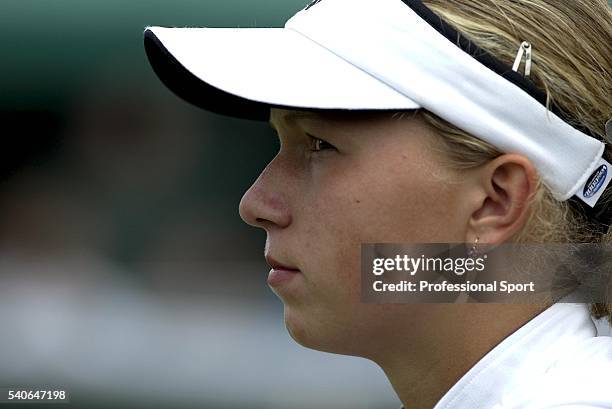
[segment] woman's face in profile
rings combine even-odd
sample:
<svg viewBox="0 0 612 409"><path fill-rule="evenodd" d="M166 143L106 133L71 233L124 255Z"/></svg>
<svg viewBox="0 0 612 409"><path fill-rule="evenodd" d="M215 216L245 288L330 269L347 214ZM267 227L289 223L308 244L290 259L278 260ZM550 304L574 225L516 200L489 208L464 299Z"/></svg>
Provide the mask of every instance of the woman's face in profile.
<svg viewBox="0 0 612 409"><path fill-rule="evenodd" d="M360 247L362 243L393 242L397 243L464 242L468 222L457 216L461 210L465 180L444 166L442 153L436 149L436 134L418 115L407 114L400 119L389 113L314 113L272 109L270 121L278 134L280 145L279 151L244 196L240 204L240 215L247 223L265 229L267 236L264 254L282 265L301 270L298 275L271 287L285 305L285 323L292 337L304 346L333 352L364 356L372 352L365 350L373 344L363 342L364 337L392 336L396 318L413 323L416 331L421 323L417 309L386 305L362 304L360 300Z"/></svg>

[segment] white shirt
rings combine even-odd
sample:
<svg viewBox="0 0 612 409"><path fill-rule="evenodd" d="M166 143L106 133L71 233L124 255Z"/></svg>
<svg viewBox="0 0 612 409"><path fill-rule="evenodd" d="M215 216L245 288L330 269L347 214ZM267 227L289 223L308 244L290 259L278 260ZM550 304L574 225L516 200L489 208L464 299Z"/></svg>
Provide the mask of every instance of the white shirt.
<svg viewBox="0 0 612 409"><path fill-rule="evenodd" d="M528 409L561 408L565 409L612 408L612 336L599 336L587 304L577 303L557 303L535 317L492 349L449 390L433 409Z"/></svg>

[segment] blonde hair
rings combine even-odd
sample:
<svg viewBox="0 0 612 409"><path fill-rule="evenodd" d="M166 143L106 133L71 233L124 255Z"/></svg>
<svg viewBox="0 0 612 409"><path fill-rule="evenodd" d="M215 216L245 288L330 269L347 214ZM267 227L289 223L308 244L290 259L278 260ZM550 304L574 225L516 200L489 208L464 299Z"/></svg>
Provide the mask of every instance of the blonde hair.
<svg viewBox="0 0 612 409"><path fill-rule="evenodd" d="M423 0L424 4L476 44L511 67L521 41L529 41L534 49L533 66L530 79L547 94L547 107L556 106L571 117L570 123L587 129L595 136L608 143L605 156L612 160L612 140L606 139L605 122L612 117L610 97L612 90L612 60L609 55L612 42L612 14L605 0L574 0L570 1L546 0ZM533 199L531 216L517 240L521 242L534 242L573 243L577 242L612 243L612 229L603 235L595 233L593 227L585 217L566 202L557 201L546 186L540 183ZM502 154L491 145L464 132L433 114L422 109L421 116L442 135L441 142L450 166L459 170L480 166ZM596 318L607 317L612 324L612 302L592 304L591 311ZM602 199L609 205L612 201L612 194Z"/></svg>

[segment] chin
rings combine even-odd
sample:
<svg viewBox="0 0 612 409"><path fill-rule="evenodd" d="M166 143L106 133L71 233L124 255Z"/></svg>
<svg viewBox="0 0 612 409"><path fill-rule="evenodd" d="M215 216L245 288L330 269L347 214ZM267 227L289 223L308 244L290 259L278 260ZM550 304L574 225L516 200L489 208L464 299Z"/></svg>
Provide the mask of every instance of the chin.
<svg viewBox="0 0 612 409"><path fill-rule="evenodd" d="M338 323L325 322L315 317L309 319L304 317L301 313L296 311L290 307L285 306L284 319L286 329L293 340L303 347L319 351L324 352L346 355L356 355L354 351L350 351L348 347L350 344L349 340L343 338L348 331L343 334L334 333L333 328L337 329L344 327Z"/></svg>

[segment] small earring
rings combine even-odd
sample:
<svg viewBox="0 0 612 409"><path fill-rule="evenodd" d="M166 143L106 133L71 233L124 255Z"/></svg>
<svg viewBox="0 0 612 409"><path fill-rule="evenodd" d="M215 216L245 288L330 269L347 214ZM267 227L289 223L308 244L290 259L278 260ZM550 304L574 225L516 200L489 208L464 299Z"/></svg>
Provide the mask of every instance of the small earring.
<svg viewBox="0 0 612 409"><path fill-rule="evenodd" d="M479 237L477 236L474 242L470 248L469 248L467 253L470 258L477 258L480 254L480 252L478 246L479 241Z"/></svg>

